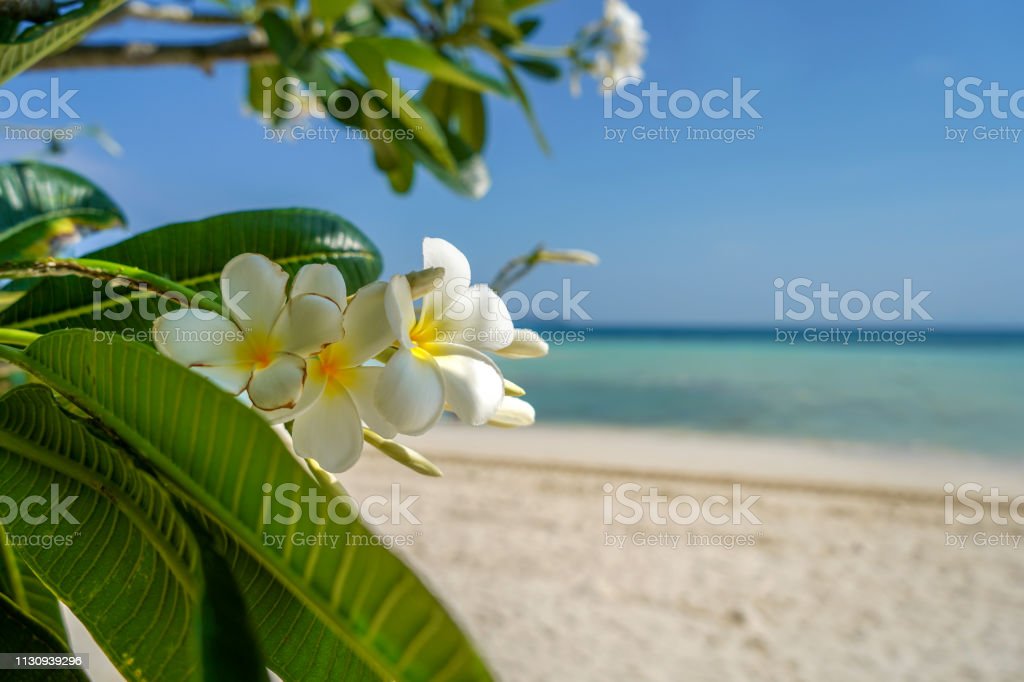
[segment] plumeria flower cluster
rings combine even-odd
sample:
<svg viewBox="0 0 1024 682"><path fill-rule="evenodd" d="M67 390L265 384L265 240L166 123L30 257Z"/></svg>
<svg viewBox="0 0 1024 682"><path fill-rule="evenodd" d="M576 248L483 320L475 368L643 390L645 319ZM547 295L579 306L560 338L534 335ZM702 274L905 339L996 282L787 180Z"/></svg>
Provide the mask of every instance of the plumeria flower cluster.
<svg viewBox="0 0 1024 682"><path fill-rule="evenodd" d="M342 273L332 264L304 265L291 280L281 267L263 255L247 253L235 257L223 269L220 283L226 316L195 308L170 311L155 321L154 338L158 351L195 371L245 401L275 426L291 422L292 447L297 455L316 460L325 470L339 472L354 466L362 451L364 439L403 461L425 461L415 453L390 440L399 434L420 435L435 426L446 409L470 425L525 426L534 422L534 411L518 386L507 381L488 353L513 358L542 357L549 347L533 330L515 329L503 300L486 284L471 284L471 268L464 254L444 239L426 238L423 243L423 274L434 275L427 285L405 274L369 284L349 296Z"/></svg>
<svg viewBox="0 0 1024 682"><path fill-rule="evenodd" d="M574 96L579 96L579 73L585 71L600 81L603 90L612 90L621 79L629 77L642 78L644 74L642 66L647 56L648 33L644 30L641 16L622 0L605 0L603 18L584 28L573 50L575 66L570 86ZM587 59L581 55L595 49L592 59Z"/></svg>

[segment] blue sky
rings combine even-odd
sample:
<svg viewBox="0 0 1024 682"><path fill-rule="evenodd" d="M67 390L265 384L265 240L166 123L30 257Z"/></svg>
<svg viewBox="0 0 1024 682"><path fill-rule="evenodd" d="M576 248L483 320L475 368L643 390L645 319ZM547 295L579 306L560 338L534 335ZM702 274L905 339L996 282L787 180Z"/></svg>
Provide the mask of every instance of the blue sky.
<svg viewBox="0 0 1024 682"><path fill-rule="evenodd" d="M261 123L243 111L244 73L239 65L220 65L213 77L185 68L67 72L59 74L63 88L80 90L72 102L84 122L100 123L126 148L123 157L111 158L89 141L78 142L60 162L94 178L126 207L133 230L244 208L309 206L335 211L359 225L381 245L389 272L413 269L419 260L419 240L426 235L447 237L468 253L481 279L489 278L503 261L537 243L594 250L604 258L599 269L543 270L530 276L525 291L557 286L562 274L571 274L573 290L592 290L585 306L598 324L774 324L774 278L806 277L845 290L900 289L904 277L933 292L927 306L937 325L1024 325L1024 267L1019 201L1024 141L945 141L945 125L1024 128L1024 119L945 120L943 78L973 76L1021 90L1019 33L1024 7L1007 1L978 8L956 3L676 2L633 0L651 36L646 78L669 90L729 88L733 78L760 92L753 101L763 119L605 119L594 81L585 81L583 96L573 100L564 81L553 85L532 81L529 86L554 153L543 156L518 110L509 102L493 102L487 158L495 186L480 202L454 196L422 171L410 196L395 196L372 166L369 147L354 141L277 144L264 141ZM756 140L736 141L604 141L606 126L631 130L636 126L755 128ZM541 9L548 21L536 39L545 45L563 42L602 11L598 0L563 0ZM104 37L189 37L147 24L106 30ZM15 93L46 85L51 74L27 74L6 85ZM14 158L36 149L4 141L2 158ZM224 31L203 32L212 40Z"/></svg>

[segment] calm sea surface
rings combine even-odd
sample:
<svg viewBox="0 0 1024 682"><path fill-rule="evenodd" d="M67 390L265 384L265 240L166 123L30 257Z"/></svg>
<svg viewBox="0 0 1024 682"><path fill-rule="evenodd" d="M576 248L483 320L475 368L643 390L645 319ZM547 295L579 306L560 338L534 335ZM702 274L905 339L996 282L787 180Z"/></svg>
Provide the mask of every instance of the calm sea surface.
<svg viewBox="0 0 1024 682"><path fill-rule="evenodd" d="M1024 454L1024 334L970 333L930 333L925 342L898 346L892 343L799 343L792 345L774 342L774 331L652 330L601 330L589 333L585 341L555 346L547 359L502 362L507 377L525 386L542 422L564 422L656 427L673 427L742 434L842 440L951 449L1021 459Z"/></svg>

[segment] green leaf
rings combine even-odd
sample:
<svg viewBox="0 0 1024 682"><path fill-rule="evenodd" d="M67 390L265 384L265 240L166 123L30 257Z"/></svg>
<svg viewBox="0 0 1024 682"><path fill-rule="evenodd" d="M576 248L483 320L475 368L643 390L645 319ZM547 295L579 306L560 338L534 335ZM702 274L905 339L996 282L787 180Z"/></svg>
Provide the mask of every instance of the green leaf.
<svg viewBox="0 0 1024 682"><path fill-rule="evenodd" d="M393 96L392 90L397 87L397 81L393 80L386 66L384 55L376 48L365 42L353 41L345 46L345 51L366 77L370 87L384 93L383 103L391 113L392 122L399 122L413 133L416 139L421 143L440 165L450 171L455 168L455 162L445 140L443 132L431 113L416 101L408 100L404 104Z"/></svg>
<svg viewBox="0 0 1024 682"><path fill-rule="evenodd" d="M345 47L365 45L374 48L388 60L402 63L425 72L437 79L479 92L492 92L505 96L510 94L506 85L498 80L450 60L426 43L409 38L379 37L354 38Z"/></svg>
<svg viewBox="0 0 1024 682"><path fill-rule="evenodd" d="M493 29L503 36L513 41L519 41L522 37L517 26L513 24L510 18L511 11L505 0L474 0L472 11L473 17L479 22Z"/></svg>
<svg viewBox="0 0 1024 682"><path fill-rule="evenodd" d="M402 143L414 159L420 163L444 184L457 193L477 199L482 198L490 189L491 181L488 169L481 156L464 140L457 134L447 131L446 136L449 146L456 160L456 168L454 172L437 164L423 148L417 145L415 141Z"/></svg>
<svg viewBox="0 0 1024 682"><path fill-rule="evenodd" d="M331 26L344 16L349 9L356 4L360 0L311 0L310 5L310 13L312 17L319 19Z"/></svg>
<svg viewBox="0 0 1024 682"><path fill-rule="evenodd" d="M403 562L384 548L358 520L325 519L321 525L306 513L293 522L277 513L267 520L264 514L264 486L296 485L292 498L311 493L332 499L335 493L315 478L293 457L262 418L210 382L163 357L150 348L115 338L108 343L95 341L88 330L68 330L42 336L21 353L0 345L0 356L25 368L104 424L141 455L255 561L275 577L311 612L381 677L399 680L492 679L470 642L432 594ZM266 538L309 538L321 535L338 539L335 549L284 541L282 549Z"/></svg>
<svg viewBox="0 0 1024 682"><path fill-rule="evenodd" d="M454 92L456 100L455 106L458 113L459 126L458 131L459 135L469 146L473 151L478 153L482 151L486 140L486 115L484 101L480 93L459 89Z"/></svg>
<svg viewBox="0 0 1024 682"><path fill-rule="evenodd" d="M0 44L0 84L38 62L47 56L68 47L78 41L91 26L105 15L123 3L125 0L83 0L80 7L74 9L47 23L30 27L17 36Z"/></svg>
<svg viewBox="0 0 1024 682"><path fill-rule="evenodd" d="M125 453L93 434L84 423L63 413L46 387L31 385L17 388L0 398L0 477L3 493L19 502L33 495L47 500L31 518L19 513L6 527L7 538L19 558L78 616L117 668L129 679L186 679L197 671L201 661L193 605L198 596L200 578L196 543L169 496L153 478L139 469ZM72 500L65 507L67 515L54 512L54 500Z"/></svg>
<svg viewBox="0 0 1024 682"><path fill-rule="evenodd" d="M561 77L561 69L557 64L549 60L532 58L518 58L514 60L517 65L529 73L539 78L546 80L556 80Z"/></svg>
<svg viewBox="0 0 1024 682"><path fill-rule="evenodd" d="M433 78L424 89L420 98L424 105L428 107L442 126L448 128L452 114L453 98L451 94L453 86Z"/></svg>
<svg viewBox="0 0 1024 682"><path fill-rule="evenodd" d="M38 578L31 569L18 559L4 529L0 525L0 558L2 562L0 569L0 592L16 604L18 608L48 629L57 639L66 644L68 640L58 601L55 596Z"/></svg>
<svg viewBox="0 0 1024 682"><path fill-rule="evenodd" d="M95 229L104 229L124 223L124 217L119 207L101 190L85 178L65 169L37 162L15 162L0 165L0 260L10 260L50 254L51 244L74 234Z"/></svg>
<svg viewBox="0 0 1024 682"><path fill-rule="evenodd" d="M9 228L28 219L44 215L53 218L71 218L78 222L97 227L103 227L125 222L123 213L110 197L87 179L66 169L34 161L20 161L0 165L0 228Z"/></svg>
<svg viewBox="0 0 1024 682"><path fill-rule="evenodd" d="M268 666L286 681L293 680L305 682L344 680L348 682L376 682L381 679L372 669L349 649L346 644L267 568L244 549L211 517L198 509L193 510L213 539L215 548L227 561L237 584L244 587L243 600L260 647L265 654Z"/></svg>
<svg viewBox="0 0 1024 682"><path fill-rule="evenodd" d="M348 221L329 213L307 209L277 209L234 213L158 228L91 253L87 257L133 265L201 291L219 292L219 272L232 257L245 252L262 253L293 273L307 263L330 263L339 267L351 292L380 276L382 265L380 253L366 236ZM153 298L127 294L119 300L103 296L88 280L71 277L47 279L38 283L14 304L0 312L0 325L40 332L69 327L86 327L115 332L126 331L147 332L160 311ZM100 303L94 308L94 295Z"/></svg>
<svg viewBox="0 0 1024 682"><path fill-rule="evenodd" d="M278 126L284 118L274 112L281 110L288 110L292 105L286 103L285 98L277 93L278 84L290 74L280 63L255 63L248 66L248 99L249 107L265 122L273 126ZM290 86L286 86L290 90L294 90ZM270 78L269 85L265 83Z"/></svg>
<svg viewBox="0 0 1024 682"><path fill-rule="evenodd" d="M544 153L550 153L550 148L528 96L520 81L510 66L503 64L502 69L512 88L513 92L521 107L534 134L534 137Z"/></svg>
<svg viewBox="0 0 1024 682"><path fill-rule="evenodd" d="M14 602L4 595L0 595L0 640L5 650L12 652L46 654L69 654L66 646L47 629L21 610ZM25 670L18 673L17 680L47 682L88 681L86 675L79 669L62 669L58 670ZM10 679L15 677L14 673L9 673Z"/></svg>
<svg viewBox="0 0 1024 682"><path fill-rule="evenodd" d="M201 547L202 572L204 577L201 613L203 675L206 680L267 680L266 669L248 618L244 600L234 579L228 562L214 549L212 540L200 522L187 513L184 517Z"/></svg>

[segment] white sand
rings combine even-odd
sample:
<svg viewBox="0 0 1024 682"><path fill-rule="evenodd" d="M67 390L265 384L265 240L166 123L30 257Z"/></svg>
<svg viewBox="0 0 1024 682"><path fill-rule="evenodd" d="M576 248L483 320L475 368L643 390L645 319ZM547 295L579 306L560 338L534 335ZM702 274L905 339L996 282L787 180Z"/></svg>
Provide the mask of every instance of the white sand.
<svg viewBox="0 0 1024 682"><path fill-rule="evenodd" d="M506 680L1020 680L1024 670L1024 643L1019 628L1024 612L1024 545L1019 526L1009 526L1019 546L972 547L974 532L995 536L1008 530L995 525L944 527L942 483L973 481L1024 490L1019 479L986 462L947 455L932 462L910 456L897 466L875 454L816 443L796 445L730 437L592 429L472 430L450 426L419 440L418 446L446 471L445 479L429 480L407 473L383 457L370 452L344 480L357 495L385 490L392 479L401 481L404 493L422 495L415 507L422 522L410 555L464 620L498 673ZM730 494L733 482L743 483L743 493L762 495L754 507L762 525L603 525L603 485L632 481L670 496ZM685 546L689 532L711 542L748 534L756 544L747 547ZM634 546L637 530L649 537L664 533L681 537L679 546ZM946 531L968 537L965 549L945 547ZM626 537L624 548L605 546L605 533Z"/></svg>
<svg viewBox="0 0 1024 682"><path fill-rule="evenodd" d="M880 453L865 447L774 441L696 434L585 428L540 428L506 431L446 426L414 442L447 474L441 479L426 479L371 451L341 480L357 496L387 492L392 482L400 482L403 494L421 496L413 508L421 524L380 528L387 535L411 534L415 544L403 551L460 617L504 680L923 680L1020 680L1024 667L1024 642L1018 629L1024 612L1024 545L1018 525L944 526L942 483L971 481L1024 492L1024 475L984 460L945 454ZM631 482L670 496L728 494L740 482L744 494L762 496L752 508L761 525L603 524L604 486ZM972 544L977 532L1010 545L983 547ZM947 532L968 538L964 549L945 546ZM637 546L635 532L663 546ZM746 536L753 546L718 546ZM605 546L609 535L623 538L623 547ZM697 540L717 546L686 545Z"/></svg>

